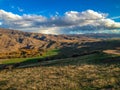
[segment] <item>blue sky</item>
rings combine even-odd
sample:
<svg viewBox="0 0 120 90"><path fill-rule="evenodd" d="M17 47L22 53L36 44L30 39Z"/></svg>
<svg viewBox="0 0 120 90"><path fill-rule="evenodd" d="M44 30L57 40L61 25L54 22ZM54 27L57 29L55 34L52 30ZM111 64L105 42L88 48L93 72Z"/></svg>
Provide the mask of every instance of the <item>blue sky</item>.
<svg viewBox="0 0 120 90"><path fill-rule="evenodd" d="M24 31L38 32L43 33L47 33L50 31L52 34L53 32L59 34L67 34L67 32L69 32L68 34L73 33L77 34L78 33L86 33L90 31L90 33L93 32L97 33L98 32L108 32L112 33L116 31L116 33L119 33L120 26L119 28L120 22L120 0L76 0L32 0L0 0L0 8L1 12L0 21L0 27L10 28L12 29L16 29ZM83 21L87 23L88 24L83 24L82 20L82 16L86 19L91 19L92 20L90 21ZM95 20L93 21L92 19L96 19L100 19L101 16L101 20L102 21L98 21L106 24L104 25L100 25L97 20L96 22ZM96 26L90 24L89 22L91 22L98 23ZM9 23L9 21L12 22L12 21L16 22L11 25L13 23ZM7 21L8 17L11 17L11 19ZM72 23L66 22L65 20L66 20L74 23ZM16 26L15 28L12 26L17 25L18 25L18 27ZM21 23L19 23L16 21L21 21ZM92 15L91 17L88 16L86 15ZM69 20L68 20L68 16L71 19ZM98 31L96 30L95 29L95 28L99 29ZM15 19L13 21L13 17L17 19ZM27 23L27 21L29 25L25 24ZM30 20L33 22L29 22ZM62 25L62 23L64 24L66 25ZM81 13L86 12L83 14ZM96 17L94 18L92 16L93 16ZM104 20L103 21L102 19L106 19ZM33 27L32 28L32 29L29 28ZM70 30L70 31L68 30L69 28ZM91 31L89 30L90 28L91 30ZM69 16L72 15L71 17ZM65 19L64 21L63 18ZM78 22L80 23L75 23ZM23 24L25 25L20 25ZM11 15L12 13L12 17ZM58 23L59 21L59 25Z"/></svg>
<svg viewBox="0 0 120 90"><path fill-rule="evenodd" d="M103 0L105 1L97 0L68 0L70 1L66 0L0 0L0 8L5 10L8 11L18 14L25 14L23 13L30 14L40 14L48 16L52 14L53 14L54 16L55 12L59 12L61 14L65 13L67 11L83 11L89 9L91 9L97 11L107 13L112 17L113 16L119 16L120 12L120 0ZM24 12L19 12L18 7L24 10Z"/></svg>

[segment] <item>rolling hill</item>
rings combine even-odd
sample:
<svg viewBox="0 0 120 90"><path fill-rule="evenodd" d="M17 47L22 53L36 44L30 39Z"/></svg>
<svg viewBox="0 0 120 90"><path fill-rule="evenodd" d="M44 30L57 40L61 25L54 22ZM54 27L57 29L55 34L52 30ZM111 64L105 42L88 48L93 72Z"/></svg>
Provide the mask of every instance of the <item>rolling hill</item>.
<svg viewBox="0 0 120 90"><path fill-rule="evenodd" d="M120 39L115 35L110 35L102 34L104 35L97 34L91 35L93 34L85 35L48 35L35 33L31 33L14 30L4 29L0 28L0 46L1 44L0 51L0 90L17 90L21 89L26 90L119 90L120 86L120 51L119 53L120 47ZM110 37L109 40L106 36Z"/></svg>
<svg viewBox="0 0 120 90"><path fill-rule="evenodd" d="M93 54L82 56L64 59L59 59L48 61L40 62L42 63L33 64L26 66L21 66L15 69L9 69L0 71L0 89L3 90L17 90L21 89L26 90L68 90L119 90L120 86L120 77L119 79L120 73L120 57L114 55L110 55L101 53L96 53L94 54Z"/></svg>
<svg viewBox="0 0 120 90"><path fill-rule="evenodd" d="M97 39L95 39L91 37L90 39L90 37L79 35L81 36L67 35L48 35L35 33L21 32L23 31L12 30L0 28L0 58L6 58L23 57L31 57L38 56L42 55L43 52L50 49L61 48L66 46L67 47L71 47L69 46L75 45L79 46L82 43L87 42L91 42L100 41ZM26 53L23 55L21 54Z"/></svg>

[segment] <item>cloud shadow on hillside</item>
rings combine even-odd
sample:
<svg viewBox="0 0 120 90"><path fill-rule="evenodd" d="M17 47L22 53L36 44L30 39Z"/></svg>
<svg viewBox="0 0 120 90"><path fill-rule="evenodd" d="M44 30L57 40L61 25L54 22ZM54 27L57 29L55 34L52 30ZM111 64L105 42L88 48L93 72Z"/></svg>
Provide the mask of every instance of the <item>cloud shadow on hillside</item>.
<svg viewBox="0 0 120 90"><path fill-rule="evenodd" d="M3 64L1 65L0 66L1 69L8 68L17 68L22 66L26 68L30 67L43 66L57 66L64 65L62 66L71 65L76 65L77 63L77 62L81 64L119 64L120 62L120 57L118 56L114 56L116 57L109 55L108 55L102 52L104 50L111 49L115 49L120 46L120 41L118 40L114 41L110 40L112 41L109 41L105 42L107 41L95 42L90 42L82 43L81 45L82 47L81 48L75 47L78 45L72 45L72 47L64 47L60 49L59 48L59 53L56 55L50 56L43 58L37 59L39 58L33 59L27 59L27 60L20 63L18 63L14 64L14 63L6 65ZM90 58L89 56L91 56L92 60L89 61L89 60L85 62L84 60L79 62L79 60L76 60L75 63L73 63L75 58L87 57ZM67 61L66 61L62 59L67 59ZM71 60L72 59L74 60Z"/></svg>

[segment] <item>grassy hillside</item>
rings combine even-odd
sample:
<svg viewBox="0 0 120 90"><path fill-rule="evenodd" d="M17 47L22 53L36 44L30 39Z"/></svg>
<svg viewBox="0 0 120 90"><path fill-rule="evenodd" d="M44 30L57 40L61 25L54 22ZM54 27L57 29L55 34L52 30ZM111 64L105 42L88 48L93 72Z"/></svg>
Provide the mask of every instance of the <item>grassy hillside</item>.
<svg viewBox="0 0 120 90"><path fill-rule="evenodd" d="M43 52L44 54L46 50L60 48L66 46L71 46L75 44L80 45L81 42L92 42L99 41L99 39L95 39L91 37L84 36L82 35L78 36L60 35L49 35L37 33L33 33L25 32L14 30L4 29L0 28L0 59L18 58L23 58L32 57L43 56Z"/></svg>
<svg viewBox="0 0 120 90"><path fill-rule="evenodd" d="M21 32L12 30L6 30L0 29L0 39L1 45L0 50L0 90L119 90L120 88L120 39L99 39L91 38L88 36L70 35L72 36L62 35L47 35Z"/></svg>
<svg viewBox="0 0 120 90"><path fill-rule="evenodd" d="M37 61L50 56L54 56L58 54L59 50L57 49L52 49L54 50L49 50L43 53L43 55L38 57L26 58L16 58L3 60L0 61L1 64L13 64L17 63L26 62L31 63L29 62L33 63L37 62Z"/></svg>
<svg viewBox="0 0 120 90"><path fill-rule="evenodd" d="M25 90L119 90L120 86L120 57L116 55L112 55L101 53L98 53L94 54L86 55L74 58L61 59L49 61L45 61L34 66L38 66L36 67L28 68L22 67L17 69L9 70L4 70L0 72L0 89L3 90L22 90L20 89Z"/></svg>

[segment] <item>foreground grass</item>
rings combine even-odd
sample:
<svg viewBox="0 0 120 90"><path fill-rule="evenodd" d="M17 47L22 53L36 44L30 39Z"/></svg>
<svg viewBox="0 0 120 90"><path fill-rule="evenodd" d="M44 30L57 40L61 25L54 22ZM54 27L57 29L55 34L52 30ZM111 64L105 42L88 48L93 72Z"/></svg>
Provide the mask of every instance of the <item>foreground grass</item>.
<svg viewBox="0 0 120 90"><path fill-rule="evenodd" d="M106 89L111 90L119 90L120 86L120 67L115 65L106 66L94 65L80 65L78 66L74 65L70 65L68 66L63 66L53 67L55 66L49 67L38 67L22 69L15 70L9 71L4 71L0 72L0 89L3 90L97 90L101 89L106 90Z"/></svg>
<svg viewBox="0 0 120 90"><path fill-rule="evenodd" d="M111 63L110 64L108 60L116 58L118 56L112 55L103 54L99 53L101 54L93 54L75 58L71 58L58 60L50 61L43 62L43 66L29 68L25 68L9 70L4 70L0 72L0 90L43 90L119 90L120 88L120 63L117 62ZM104 61L107 60L107 62Z"/></svg>

